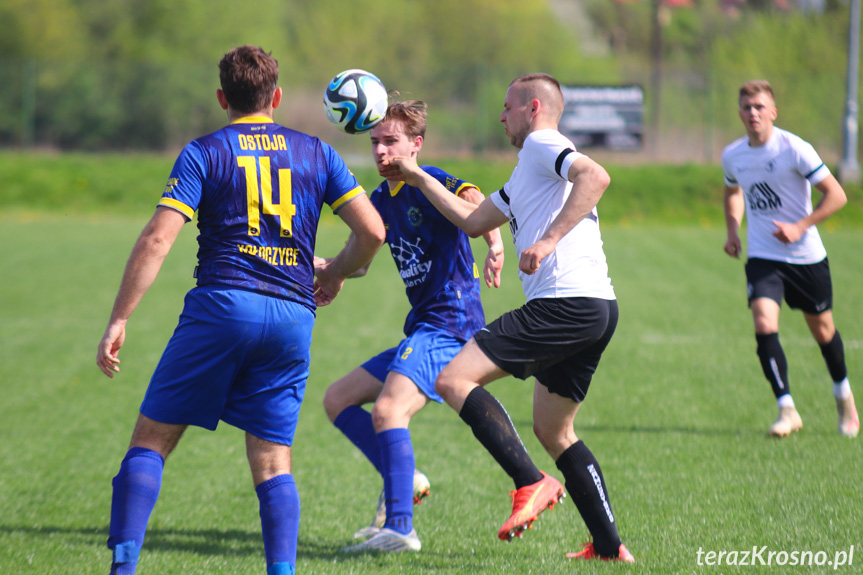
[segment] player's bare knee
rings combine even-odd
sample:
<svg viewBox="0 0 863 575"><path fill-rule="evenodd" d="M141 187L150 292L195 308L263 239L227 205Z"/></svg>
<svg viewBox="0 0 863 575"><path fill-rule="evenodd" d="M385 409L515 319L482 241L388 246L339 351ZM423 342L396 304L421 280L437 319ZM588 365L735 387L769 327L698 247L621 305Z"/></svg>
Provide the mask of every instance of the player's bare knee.
<svg viewBox="0 0 863 575"><path fill-rule="evenodd" d="M777 333L779 327L777 322L773 320L765 318L756 318L754 321L755 332L758 334L764 334Z"/></svg>
<svg viewBox="0 0 863 575"><path fill-rule="evenodd" d="M255 486L276 476L291 473L291 446L280 444L259 438L247 432L246 437L246 453Z"/></svg>
<svg viewBox="0 0 863 575"><path fill-rule="evenodd" d="M446 382L438 378L435 382L435 392L448 403L452 392L452 388L448 386Z"/></svg>
<svg viewBox="0 0 863 575"><path fill-rule="evenodd" d="M811 333L818 344L823 345L829 344L835 336L836 331L834 326L832 324L826 325L821 324L811 329Z"/></svg>
<svg viewBox="0 0 863 575"><path fill-rule="evenodd" d="M537 439L546 451L549 451L549 446L554 444L557 435L547 428L535 422L533 426L533 430Z"/></svg>
<svg viewBox="0 0 863 575"><path fill-rule="evenodd" d="M157 452L165 459L172 453L182 436L187 426L185 425L168 424L153 420L140 413L132 434L129 447L142 447Z"/></svg>
<svg viewBox="0 0 863 575"><path fill-rule="evenodd" d="M375 403L371 411L372 422L374 429L378 432L391 427L390 422L393 416L392 409L396 407L390 402L382 398Z"/></svg>
<svg viewBox="0 0 863 575"><path fill-rule="evenodd" d="M535 422L533 426L534 433L537 439L548 454L555 460L570 446L578 440L572 431L560 430L558 426L551 426L545 425Z"/></svg>
<svg viewBox="0 0 863 575"><path fill-rule="evenodd" d="M435 382L435 390L437 394L441 396L444 400L448 401L453 397L456 387L455 378L451 377L447 369L440 372Z"/></svg>
<svg viewBox="0 0 863 575"><path fill-rule="evenodd" d="M323 400L323 405L328 418L332 422L334 422L338 416L348 405L341 393L331 385L326 391Z"/></svg>

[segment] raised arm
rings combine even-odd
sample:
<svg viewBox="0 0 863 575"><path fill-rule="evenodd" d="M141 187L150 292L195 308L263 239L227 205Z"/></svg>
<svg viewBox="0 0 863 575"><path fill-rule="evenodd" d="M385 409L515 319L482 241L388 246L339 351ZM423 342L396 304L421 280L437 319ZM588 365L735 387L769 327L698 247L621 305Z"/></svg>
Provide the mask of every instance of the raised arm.
<svg viewBox="0 0 863 575"><path fill-rule="evenodd" d="M525 273L531 275L537 271L543 259L555 250L558 242L583 219L588 216L599 201L610 182L610 178L605 169L587 156L581 156L571 163L568 173L568 180L573 183L572 189L561 210L537 242L522 251L518 268Z"/></svg>
<svg viewBox="0 0 863 575"><path fill-rule="evenodd" d="M739 186L733 187L726 185L724 188L724 209L727 232L727 237L724 249L725 252L732 257L739 258L742 250L742 246L739 233L745 209L745 201L742 190Z"/></svg>
<svg viewBox="0 0 863 575"><path fill-rule="evenodd" d="M315 303L320 306L329 305L338 294L346 278L364 268L370 262L385 240L385 229L379 214L366 196L362 194L340 208L337 213L352 231L345 246L334 258L327 260L315 259Z"/></svg>
<svg viewBox="0 0 863 575"><path fill-rule="evenodd" d="M499 229L496 228L487 232L482 235L488 246L489 250L484 262L484 278L488 287L499 287L501 282L501 272L504 261L504 249ZM475 187L466 187L458 196L476 206L478 206L485 200L485 196Z"/></svg>
<svg viewBox="0 0 863 575"><path fill-rule="evenodd" d="M97 355L97 365L107 376L112 378L114 373L120 371L118 353L124 343L126 323L157 276L165 258L170 251L180 231L187 220L181 213L169 208L160 206L146 226L137 240L127 263L107 327L98 346Z"/></svg>

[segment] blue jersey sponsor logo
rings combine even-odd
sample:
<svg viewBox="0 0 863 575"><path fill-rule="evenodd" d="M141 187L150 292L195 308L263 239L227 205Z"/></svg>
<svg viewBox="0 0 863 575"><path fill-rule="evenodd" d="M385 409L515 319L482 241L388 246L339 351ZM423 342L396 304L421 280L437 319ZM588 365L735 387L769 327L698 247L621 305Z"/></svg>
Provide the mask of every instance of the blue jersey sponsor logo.
<svg viewBox="0 0 863 575"><path fill-rule="evenodd" d="M382 217L387 231L386 240L412 308L405 322L405 334L409 335L422 324L431 325L461 340L467 340L486 323L480 299L480 285L468 236L445 218L425 197L419 189L406 185L400 185L393 196L387 183L383 182L371 195L371 201ZM434 167L423 166L424 171L432 175L453 193L469 184Z"/></svg>
<svg viewBox="0 0 863 575"><path fill-rule="evenodd" d="M417 227L421 225L423 221L423 216L421 210L415 206L411 206L408 210L407 215L409 223L413 226Z"/></svg>

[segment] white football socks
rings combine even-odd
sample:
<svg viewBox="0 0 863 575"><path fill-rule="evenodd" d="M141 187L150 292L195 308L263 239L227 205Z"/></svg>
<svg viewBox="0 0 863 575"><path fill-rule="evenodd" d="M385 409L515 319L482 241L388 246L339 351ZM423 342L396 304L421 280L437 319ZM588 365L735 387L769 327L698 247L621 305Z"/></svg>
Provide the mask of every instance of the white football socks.
<svg viewBox="0 0 863 575"><path fill-rule="evenodd" d="M833 387L833 393L835 398L840 401L846 399L850 396L851 392L850 384L847 377L840 382L834 382Z"/></svg>
<svg viewBox="0 0 863 575"><path fill-rule="evenodd" d="M795 405L792 396L787 393L777 398L777 404L779 408L788 407L795 407Z"/></svg>

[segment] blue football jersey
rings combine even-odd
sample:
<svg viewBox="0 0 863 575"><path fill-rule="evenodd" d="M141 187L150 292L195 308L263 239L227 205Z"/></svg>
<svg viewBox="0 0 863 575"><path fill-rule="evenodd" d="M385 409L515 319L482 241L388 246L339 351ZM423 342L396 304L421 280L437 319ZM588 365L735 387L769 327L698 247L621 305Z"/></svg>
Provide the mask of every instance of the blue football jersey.
<svg viewBox="0 0 863 575"><path fill-rule="evenodd" d="M176 209L190 219L198 211L199 245L196 274L198 286L221 284L291 300L315 309L313 293L313 257L319 217L324 202L336 211L345 203L365 192L334 149L318 139L276 124L266 117L247 117L188 144L176 161L159 205Z"/></svg>
<svg viewBox="0 0 863 575"><path fill-rule="evenodd" d="M405 321L404 333L409 336L421 323L432 325L465 342L486 323L481 302L479 275L468 236L444 217L418 189L402 182L393 190L385 180L371 195L371 201L381 216L386 228L386 240L399 273L405 285L408 299L412 307ZM476 187L435 167L422 165L423 170L432 175L449 190L456 194L466 187Z"/></svg>

